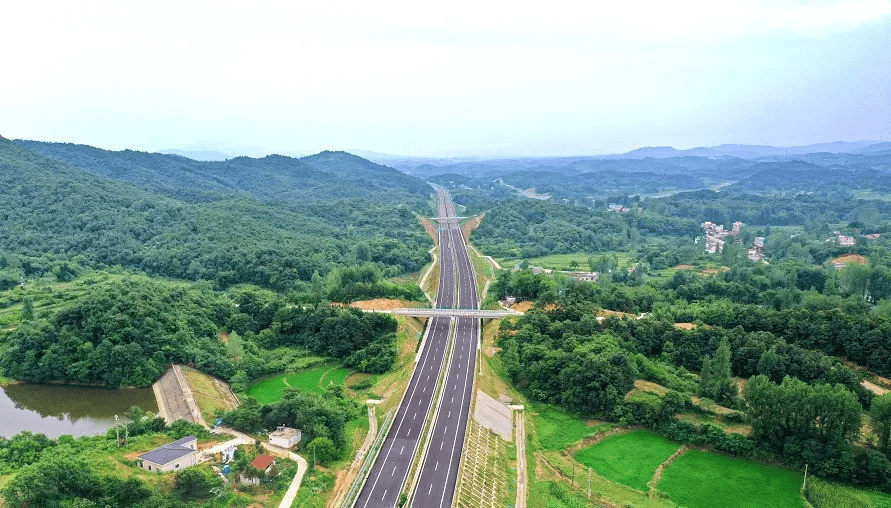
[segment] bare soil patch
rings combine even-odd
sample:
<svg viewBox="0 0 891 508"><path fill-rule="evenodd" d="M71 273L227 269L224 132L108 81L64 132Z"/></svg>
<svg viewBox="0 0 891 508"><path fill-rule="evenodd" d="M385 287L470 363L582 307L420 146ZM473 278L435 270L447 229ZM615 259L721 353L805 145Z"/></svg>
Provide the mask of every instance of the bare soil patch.
<svg viewBox="0 0 891 508"><path fill-rule="evenodd" d="M357 301L350 303L350 306L364 310L390 310L400 308L410 308L418 305L401 300L385 299L373 299L371 300L367 300Z"/></svg>
<svg viewBox="0 0 891 508"><path fill-rule="evenodd" d="M683 322L681 323L676 323L675 322L674 327L678 329L688 330L692 330L695 326L695 324L693 323L689 323Z"/></svg>
<svg viewBox="0 0 891 508"><path fill-rule="evenodd" d="M693 265L685 264L680 264L676 266L673 268L676 270L690 270L694 268Z"/></svg>
<svg viewBox="0 0 891 508"><path fill-rule="evenodd" d="M479 226L485 214L481 214L469 220L463 225L462 230L463 235L465 240L469 242L471 232Z"/></svg>
<svg viewBox="0 0 891 508"><path fill-rule="evenodd" d="M714 276L727 271L731 268L725 266L715 269L705 269L700 271L701 276L705 277L708 276Z"/></svg>
<svg viewBox="0 0 891 508"><path fill-rule="evenodd" d="M891 392L891 390L884 388L873 383L865 380L861 382L861 386L873 393L880 396L885 394Z"/></svg>
<svg viewBox="0 0 891 508"><path fill-rule="evenodd" d="M523 301L515 304L510 307L512 309L521 312L528 312L534 306L534 302L530 301Z"/></svg>
<svg viewBox="0 0 891 508"><path fill-rule="evenodd" d="M842 264L846 265L848 264L855 263L863 265L867 264L868 260L864 256L857 254L846 254L833 259L832 262L834 264Z"/></svg>
<svg viewBox="0 0 891 508"><path fill-rule="evenodd" d="M644 392L650 393L654 393L658 395L664 395L669 392L669 389L661 385L641 379L637 379L634 383L634 388Z"/></svg>
<svg viewBox="0 0 891 508"><path fill-rule="evenodd" d="M433 240L435 246L438 246L438 241L439 241L437 228L435 227L429 219L419 216L418 215L419 220L422 224L428 234Z"/></svg>
<svg viewBox="0 0 891 508"><path fill-rule="evenodd" d="M498 352L502 350L501 348L493 347L486 347L484 350L484 354L489 357L494 357L494 355Z"/></svg>
<svg viewBox="0 0 891 508"><path fill-rule="evenodd" d="M615 311L606 309L598 309L600 310L595 310L596 316L602 318L613 317L624 318L622 317L632 318L636 318L637 315L629 313L619 311Z"/></svg>
<svg viewBox="0 0 891 508"><path fill-rule="evenodd" d="M229 342L229 334L225 332L221 332L220 331L219 336L221 340L224 344L228 344Z"/></svg>

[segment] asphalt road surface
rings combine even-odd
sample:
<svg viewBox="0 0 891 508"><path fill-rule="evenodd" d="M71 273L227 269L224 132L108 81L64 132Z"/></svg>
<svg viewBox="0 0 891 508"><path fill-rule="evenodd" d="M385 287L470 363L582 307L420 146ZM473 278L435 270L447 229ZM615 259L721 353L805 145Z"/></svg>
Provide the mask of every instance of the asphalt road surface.
<svg viewBox="0 0 891 508"><path fill-rule="evenodd" d="M412 503L412 508L451 508L456 485L472 393L473 381L475 372L480 320L472 318L456 318L456 336L447 377L443 390L443 398L437 416ZM452 229L452 243L456 246L456 264L459 286L457 307L462 308L478 308L477 296L470 259L460 229Z"/></svg>
<svg viewBox="0 0 891 508"><path fill-rule="evenodd" d="M359 508L392 508L397 505L429 411L438 376L442 367L452 318L438 317L431 321L426 343L418 361L397 415L355 504ZM439 233L440 253L440 282L436 306L440 308L453 308L456 303L464 304L470 297L462 291L456 296L455 261L461 272L462 256L466 257L466 249L460 236L457 219L440 221L441 228ZM455 217L454 207L446 193L439 189L439 217ZM455 457L455 475L459 457ZM476 305L474 288L473 301Z"/></svg>

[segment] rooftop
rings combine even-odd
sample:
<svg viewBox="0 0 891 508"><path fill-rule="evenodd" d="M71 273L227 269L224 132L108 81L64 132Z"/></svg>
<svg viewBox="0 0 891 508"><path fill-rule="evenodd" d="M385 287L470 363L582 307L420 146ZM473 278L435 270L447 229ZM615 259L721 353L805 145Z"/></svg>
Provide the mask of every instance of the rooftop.
<svg viewBox="0 0 891 508"><path fill-rule="evenodd" d="M195 436L191 435L160 447L140 455L139 458L151 462L162 465L166 464L190 454L196 451L184 445L198 439Z"/></svg>
<svg viewBox="0 0 891 508"><path fill-rule="evenodd" d="M275 461L274 457L267 455L259 455L251 462L252 466L257 469L261 471L265 470Z"/></svg>

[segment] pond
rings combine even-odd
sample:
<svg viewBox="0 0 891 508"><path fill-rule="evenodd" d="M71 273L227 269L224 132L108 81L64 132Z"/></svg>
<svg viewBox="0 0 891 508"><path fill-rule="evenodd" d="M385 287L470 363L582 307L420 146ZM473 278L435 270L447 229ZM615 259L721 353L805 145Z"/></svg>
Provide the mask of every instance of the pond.
<svg viewBox="0 0 891 508"><path fill-rule="evenodd" d="M54 438L64 434L79 436L103 433L114 424L114 414L124 417L131 406L139 406L148 411L157 412L157 405L152 388L114 389L68 385L50 385L20 383L0 387L0 437L8 438L22 431L27 430Z"/></svg>

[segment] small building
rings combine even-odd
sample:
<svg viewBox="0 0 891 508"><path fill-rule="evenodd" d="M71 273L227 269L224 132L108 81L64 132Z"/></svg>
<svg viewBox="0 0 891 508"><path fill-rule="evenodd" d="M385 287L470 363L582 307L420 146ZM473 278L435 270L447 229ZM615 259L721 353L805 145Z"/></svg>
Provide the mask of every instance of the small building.
<svg viewBox="0 0 891 508"><path fill-rule="evenodd" d="M753 243L753 248L749 249L748 254L748 258L753 261L757 262L763 259L764 255L764 237L756 237Z"/></svg>
<svg viewBox="0 0 891 508"><path fill-rule="evenodd" d="M159 472L166 472L184 469L196 464L198 455L197 440L196 436L191 435L181 439L147 452L138 457L138 463L140 467L148 471Z"/></svg>
<svg viewBox="0 0 891 508"><path fill-rule="evenodd" d="M272 445L287 449L289 449L300 443L302 437L302 433L300 429L295 429L281 425L277 429L277 430L269 434L269 443Z"/></svg>
<svg viewBox="0 0 891 508"><path fill-rule="evenodd" d="M852 236L848 236L839 231L835 231L836 238L840 246L846 246L850 247L856 245L856 238Z"/></svg>
<svg viewBox="0 0 891 508"><path fill-rule="evenodd" d="M268 472L269 468L275 464L275 457L268 455L259 455L251 462L252 466L259 471Z"/></svg>
<svg viewBox="0 0 891 508"><path fill-rule="evenodd" d="M590 281L595 282L599 280L599 272L580 272L573 275L573 279L574 278L580 281Z"/></svg>

